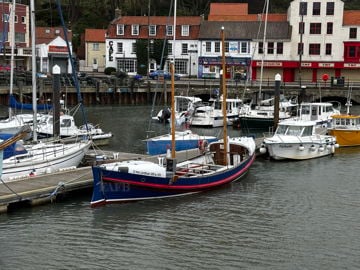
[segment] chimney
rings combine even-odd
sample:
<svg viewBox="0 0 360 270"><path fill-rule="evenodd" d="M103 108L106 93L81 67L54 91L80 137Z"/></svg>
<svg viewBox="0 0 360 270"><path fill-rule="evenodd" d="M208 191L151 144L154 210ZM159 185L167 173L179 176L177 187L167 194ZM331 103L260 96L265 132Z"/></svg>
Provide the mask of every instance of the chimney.
<svg viewBox="0 0 360 270"><path fill-rule="evenodd" d="M122 10L118 8L116 8L115 11L115 19L120 18L122 15Z"/></svg>

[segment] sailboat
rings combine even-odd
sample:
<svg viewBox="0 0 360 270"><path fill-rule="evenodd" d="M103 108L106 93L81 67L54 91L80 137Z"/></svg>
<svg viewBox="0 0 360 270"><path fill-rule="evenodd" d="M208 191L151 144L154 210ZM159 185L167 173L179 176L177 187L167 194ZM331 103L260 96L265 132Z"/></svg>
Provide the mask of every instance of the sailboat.
<svg viewBox="0 0 360 270"><path fill-rule="evenodd" d="M41 174L55 171L61 169L71 167L76 167L79 165L85 154L89 149L92 141L79 139L79 140L73 143L66 144L58 142L37 142L36 123L37 114L36 110L36 106L33 107L34 112L33 131L33 143L27 145L23 145L18 142L8 146L4 151L2 176L1 177L1 181L5 182L12 181L25 177L30 177L37 174ZM32 29L32 51L33 55L32 59L33 81L33 103L36 103L36 81L35 74L36 70L35 47L35 29ZM34 28L34 13L32 12L32 25ZM32 11L34 11L34 1L32 0L31 5ZM12 68L14 66L12 62Z"/></svg>
<svg viewBox="0 0 360 270"><path fill-rule="evenodd" d="M222 140L210 143L202 153L193 158L177 163L175 147L175 114L172 110L171 117L172 133L172 138L171 157L160 158L158 163L145 160L133 160L121 162L115 162L92 167L94 183L93 184L93 193L91 201L91 206L96 206L109 203L125 202L173 197L181 196L205 191L217 188L239 179L248 172L255 158L255 140L251 137L228 138L227 133L227 128L226 117L224 117L224 136ZM174 101L174 60L170 63L172 78L171 82L172 94L172 106ZM223 76L223 101L226 105L226 93L225 76ZM225 70L224 35L224 29L222 29L223 53L223 70ZM174 15L174 29L176 25L176 16ZM226 115L226 106L223 106L224 110L224 115ZM174 14L176 13L176 0L175 1ZM170 107L174 110L174 106Z"/></svg>

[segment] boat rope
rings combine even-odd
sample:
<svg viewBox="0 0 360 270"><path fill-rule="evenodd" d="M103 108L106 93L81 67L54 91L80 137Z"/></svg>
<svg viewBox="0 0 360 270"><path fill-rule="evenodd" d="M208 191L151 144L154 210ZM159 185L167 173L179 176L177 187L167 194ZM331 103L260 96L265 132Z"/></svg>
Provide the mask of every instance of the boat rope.
<svg viewBox="0 0 360 270"><path fill-rule="evenodd" d="M81 175L66 182L62 181L60 181L54 190L54 191L49 194L49 198L50 197L52 201L54 197L56 197L59 192L64 192L66 188L66 184L67 185L71 183L80 179L88 174L89 173L85 173Z"/></svg>
<svg viewBox="0 0 360 270"><path fill-rule="evenodd" d="M20 200L23 198L15 191L5 182L4 181L1 177L0 180L4 186L8 189L15 195L16 195L19 200Z"/></svg>

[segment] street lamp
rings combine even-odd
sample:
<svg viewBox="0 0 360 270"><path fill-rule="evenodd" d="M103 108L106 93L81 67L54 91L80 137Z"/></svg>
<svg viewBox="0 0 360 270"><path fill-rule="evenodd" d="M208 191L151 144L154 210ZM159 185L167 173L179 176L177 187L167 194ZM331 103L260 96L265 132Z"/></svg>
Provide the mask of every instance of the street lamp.
<svg viewBox="0 0 360 270"><path fill-rule="evenodd" d="M275 92L274 109L274 130L276 130L279 120L279 110L280 92L281 76L280 74L276 74L275 77Z"/></svg>

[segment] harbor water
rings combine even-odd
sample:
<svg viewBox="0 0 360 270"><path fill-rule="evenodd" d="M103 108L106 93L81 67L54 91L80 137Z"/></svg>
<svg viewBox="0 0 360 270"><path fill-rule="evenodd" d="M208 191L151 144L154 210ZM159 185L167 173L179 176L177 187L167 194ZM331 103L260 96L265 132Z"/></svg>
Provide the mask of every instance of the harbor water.
<svg viewBox="0 0 360 270"><path fill-rule="evenodd" d="M277 162L259 157L243 179L217 190L179 198L111 205L95 208L90 207L91 194L86 192L75 197L66 197L61 202L20 210L0 216L0 270L13 269L31 270L48 269L243 269L359 269L360 263L360 194L359 173L360 148L341 148L332 156L297 162ZM149 125L150 106L106 106L86 108L87 121L100 125L106 131L112 131L114 135L111 144L101 149L129 152L144 153L146 133L152 136L168 131L168 125L156 123ZM222 129L194 129L198 134L218 135ZM230 135L238 135L240 131L229 128ZM360 106L353 106L352 113L360 113Z"/></svg>

